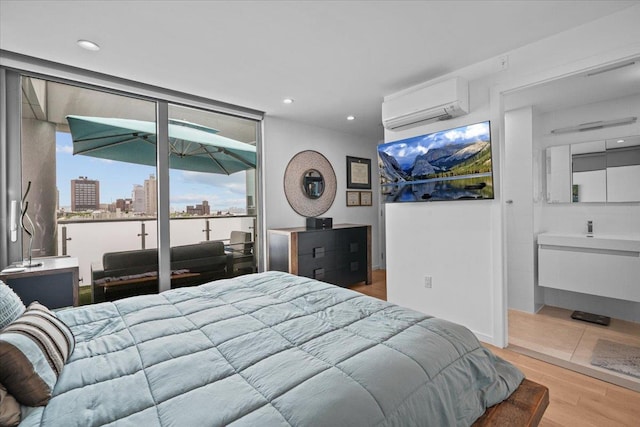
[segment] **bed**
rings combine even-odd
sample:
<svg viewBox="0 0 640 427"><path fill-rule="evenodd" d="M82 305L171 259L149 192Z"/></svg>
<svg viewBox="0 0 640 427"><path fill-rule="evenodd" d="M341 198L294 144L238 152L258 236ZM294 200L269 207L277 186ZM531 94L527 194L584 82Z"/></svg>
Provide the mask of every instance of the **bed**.
<svg viewBox="0 0 640 427"><path fill-rule="evenodd" d="M58 311L56 315L72 330L76 343L54 386L51 399L45 407L22 407L22 426L81 426L114 425L150 426L256 426L383 426L406 425L469 426L493 406L510 396L523 381L523 373L482 347L467 328L333 285L280 272L265 272L149 295Z"/></svg>

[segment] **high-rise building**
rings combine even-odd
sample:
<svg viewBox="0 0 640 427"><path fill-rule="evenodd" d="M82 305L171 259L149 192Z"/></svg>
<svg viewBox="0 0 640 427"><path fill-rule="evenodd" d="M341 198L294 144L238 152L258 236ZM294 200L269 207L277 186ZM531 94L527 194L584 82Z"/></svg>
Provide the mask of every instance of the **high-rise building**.
<svg viewBox="0 0 640 427"><path fill-rule="evenodd" d="M143 186L138 184L134 184L132 192L132 199L131 208L133 212L138 213L145 213L145 190Z"/></svg>
<svg viewBox="0 0 640 427"><path fill-rule="evenodd" d="M81 176L77 179L71 180L71 210L74 211L100 210L99 185L99 180L90 180L86 177Z"/></svg>
<svg viewBox="0 0 640 427"><path fill-rule="evenodd" d="M144 212L149 215L157 215L157 182L155 177L152 173L148 179L144 181L145 205Z"/></svg>

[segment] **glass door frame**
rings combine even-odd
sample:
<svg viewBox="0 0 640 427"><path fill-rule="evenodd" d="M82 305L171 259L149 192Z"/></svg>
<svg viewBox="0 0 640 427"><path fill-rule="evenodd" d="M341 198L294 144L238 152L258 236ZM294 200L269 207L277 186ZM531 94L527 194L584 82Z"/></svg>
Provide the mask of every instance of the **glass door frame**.
<svg viewBox="0 0 640 427"><path fill-rule="evenodd" d="M263 112L145 84L4 51L0 51L0 105L5 114L0 115L0 159L6 159L0 162L0 224L6 235L0 242L0 269L11 263L22 260L22 242L20 238L12 243L9 231L10 211L10 200L21 200L21 155L20 150L22 109L21 76L31 77L144 100L155 103L156 107L157 155L156 169L158 185L158 214L159 292L170 289L170 213L168 111L170 103L177 105L245 118L256 122L256 147L257 153L256 184L257 226L261 228L263 217L262 140ZM254 230L260 240L256 250L259 271L264 270L264 230Z"/></svg>

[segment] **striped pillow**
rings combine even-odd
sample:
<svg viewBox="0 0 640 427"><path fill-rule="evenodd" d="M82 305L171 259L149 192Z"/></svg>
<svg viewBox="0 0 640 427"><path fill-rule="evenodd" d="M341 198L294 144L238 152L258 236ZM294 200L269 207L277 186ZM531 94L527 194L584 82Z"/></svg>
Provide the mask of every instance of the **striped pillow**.
<svg viewBox="0 0 640 427"><path fill-rule="evenodd" d="M22 316L6 327L0 334L0 381L6 388L21 404L29 406L43 406L48 402L58 377L67 359L74 349L75 340L69 328L48 309L37 302L32 302Z"/></svg>

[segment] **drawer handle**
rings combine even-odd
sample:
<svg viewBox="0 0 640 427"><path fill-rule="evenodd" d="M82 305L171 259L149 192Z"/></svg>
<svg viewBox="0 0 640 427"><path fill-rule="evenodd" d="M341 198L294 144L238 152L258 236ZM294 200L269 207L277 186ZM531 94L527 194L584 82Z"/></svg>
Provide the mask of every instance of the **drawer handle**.
<svg viewBox="0 0 640 427"><path fill-rule="evenodd" d="M325 253L325 248L323 247L318 247L313 249L313 257L316 258L320 258L324 257Z"/></svg>
<svg viewBox="0 0 640 427"><path fill-rule="evenodd" d="M324 278L325 274L325 270L324 268L321 268L313 270L313 278L316 279L320 279Z"/></svg>
<svg viewBox="0 0 640 427"><path fill-rule="evenodd" d="M358 252L359 250L359 246L357 242L352 242L354 243L350 243L350 252L353 253Z"/></svg>
<svg viewBox="0 0 640 427"><path fill-rule="evenodd" d="M359 262L355 261L350 263L350 269L352 272L360 270L359 269Z"/></svg>

